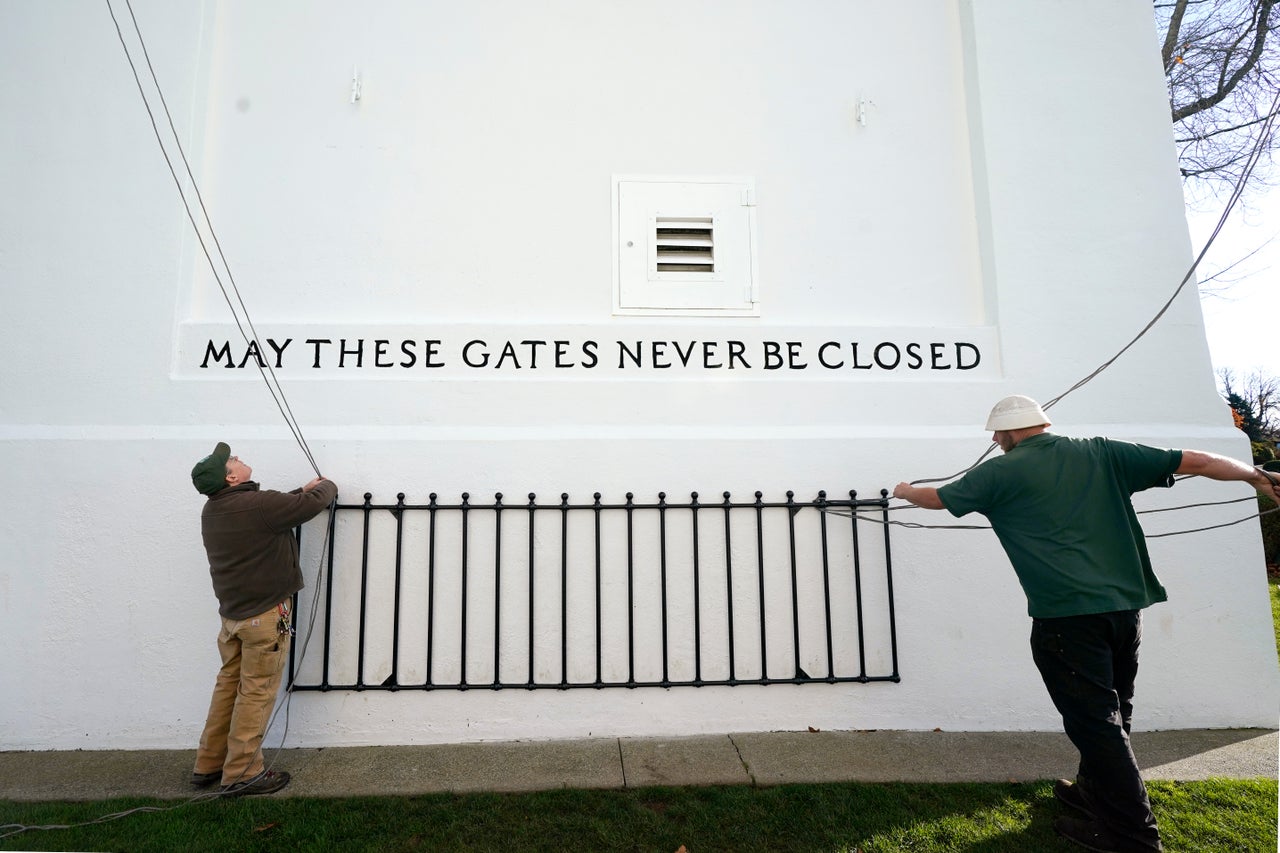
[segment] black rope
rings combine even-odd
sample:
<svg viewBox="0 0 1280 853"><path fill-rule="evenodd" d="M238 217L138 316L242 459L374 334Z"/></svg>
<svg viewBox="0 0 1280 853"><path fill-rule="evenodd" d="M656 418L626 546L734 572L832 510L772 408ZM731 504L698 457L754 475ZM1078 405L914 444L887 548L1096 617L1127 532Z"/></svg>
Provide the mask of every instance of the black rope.
<svg viewBox="0 0 1280 853"><path fill-rule="evenodd" d="M962 476L975 468L985 460L994 450L998 445L992 442L985 452L973 463L969 466L956 473L949 476L933 478L927 478L912 481L908 484L913 486L930 483L941 482L946 482Z"/></svg>
<svg viewBox="0 0 1280 853"><path fill-rule="evenodd" d="M1258 513L1229 522L1197 528L1185 530L1156 534L1146 534L1146 538L1160 538L1212 530L1232 526L1255 519L1258 519L1276 512L1280 507L1262 511Z"/></svg>
<svg viewBox="0 0 1280 853"><path fill-rule="evenodd" d="M160 132L155 115L140 78L139 73L110 0L105 1L156 138L189 220L216 282L231 312L236 326L247 345L252 342L259 354L255 360L260 374L285 422L316 475L320 476L319 469L270 364L260 355L263 350L225 258L174 125L129 0L125 0L155 86L174 137L174 141L205 217L207 227L222 259L228 280L253 335L247 333L193 213L180 179Z"/></svg>
<svg viewBox="0 0 1280 853"><path fill-rule="evenodd" d="M993 528L989 525L936 525L884 519L852 511L845 511L828 508L821 508L821 512L887 526L891 525L912 529L947 530L989 530ZM1200 532L1233 526L1247 521L1264 517L1280 510L1280 506L1228 522L1202 527L1156 534L1144 533L1144 537L1148 539L1174 536ZM1200 503L1171 507L1136 511L1139 515L1237 503L1256 500L1256 496L1230 500ZM918 509L913 504L888 508L889 511L904 509Z"/></svg>
<svg viewBox="0 0 1280 853"><path fill-rule="evenodd" d="M820 508L821 512L842 517L850 518L860 521L867 521L886 526L899 526L911 529L981 530L988 530L992 529L990 525L930 525L922 523L883 519L873 516L851 511L838 510L830 508ZM902 509L915 508L903 506L889 509Z"/></svg>
<svg viewBox="0 0 1280 853"><path fill-rule="evenodd" d="M1256 497L1250 497L1241 498L1219 501L1204 502L1171 507L1150 509L1137 511L1137 514L1150 514L1175 511L1177 510L1197 508L1212 506L1228 505L1248 501L1255 501Z"/></svg>
<svg viewBox="0 0 1280 853"><path fill-rule="evenodd" d="M1263 141L1269 136L1280 102L1280 91L1278 91L1269 109L1267 118L1259 132L1259 136L1235 185L1222 214L1206 242L1169 298L1142 330L1113 356L1065 391L1049 400L1041 407L1047 411L1057 403L1095 378L1107 369L1142 338L1164 315L1194 275L1198 267L1224 226L1229 215L1242 194L1248 179L1262 156L1264 149Z"/></svg>
<svg viewBox="0 0 1280 853"><path fill-rule="evenodd" d="M1248 179L1264 153L1264 141L1270 133L1280 107L1280 92L1278 90L1252 150L1217 223L1198 254L1169 298L1148 323L1126 344L1114 355L1065 391L1052 398L1041 406L1046 412L1067 396L1087 384L1107 369L1149 332L1166 313L1191 279L1225 224L1232 210L1242 195ZM976 468L997 446L993 443L976 461L966 468L948 477L929 478L910 481L911 486L953 480Z"/></svg>

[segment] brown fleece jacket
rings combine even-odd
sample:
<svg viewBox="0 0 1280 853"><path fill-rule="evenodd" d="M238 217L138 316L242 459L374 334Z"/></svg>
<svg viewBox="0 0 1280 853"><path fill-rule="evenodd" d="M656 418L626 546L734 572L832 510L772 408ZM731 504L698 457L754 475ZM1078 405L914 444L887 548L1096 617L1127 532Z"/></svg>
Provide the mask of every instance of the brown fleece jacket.
<svg viewBox="0 0 1280 853"><path fill-rule="evenodd" d="M201 523L203 541L208 556L211 578L221 617L240 620L263 614L304 586L293 528L317 515L336 498L337 486L326 479L307 493L298 488L289 493L260 489L258 483L251 481L225 488L209 497L203 509Z"/></svg>

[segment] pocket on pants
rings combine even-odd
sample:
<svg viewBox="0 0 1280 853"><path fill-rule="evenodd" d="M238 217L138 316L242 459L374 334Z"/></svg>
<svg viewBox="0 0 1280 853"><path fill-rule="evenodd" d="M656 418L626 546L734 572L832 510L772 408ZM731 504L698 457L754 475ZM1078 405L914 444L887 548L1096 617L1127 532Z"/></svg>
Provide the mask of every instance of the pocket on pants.
<svg viewBox="0 0 1280 853"><path fill-rule="evenodd" d="M1077 638L1068 638L1051 624L1036 623L1032 630L1031 643L1033 659L1048 690L1055 700L1069 698L1075 702L1107 701L1115 695L1108 685L1103 684L1099 667L1104 662L1095 656L1092 649Z"/></svg>
<svg viewBox="0 0 1280 853"><path fill-rule="evenodd" d="M1033 627L1031 638L1031 644L1033 655L1048 655L1058 658L1062 657L1064 650L1064 643L1062 635L1050 628L1036 623Z"/></svg>
<svg viewBox="0 0 1280 853"><path fill-rule="evenodd" d="M263 624L241 632L242 650L242 677L253 678L272 677L281 671L289 648L289 636L279 634L275 626L275 620L262 619Z"/></svg>
<svg viewBox="0 0 1280 853"><path fill-rule="evenodd" d="M245 648L242 661L242 676L249 678L273 677L282 670L288 647L287 642L282 640L274 640L257 648Z"/></svg>

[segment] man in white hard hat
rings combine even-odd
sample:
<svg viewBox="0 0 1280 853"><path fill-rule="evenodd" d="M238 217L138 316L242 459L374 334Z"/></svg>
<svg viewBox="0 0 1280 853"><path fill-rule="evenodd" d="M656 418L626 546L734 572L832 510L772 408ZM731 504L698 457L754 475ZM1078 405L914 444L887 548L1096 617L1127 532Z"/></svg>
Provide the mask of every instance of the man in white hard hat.
<svg viewBox="0 0 1280 853"><path fill-rule="evenodd" d="M1033 657L1070 738L1081 754L1076 783L1060 780L1053 789L1056 797L1081 816L1059 818L1054 829L1069 840L1096 851L1158 851L1164 849L1129 740L1143 608L1168 598L1152 568L1143 533L1130 500L1132 494L1152 487L1173 485L1173 474L1199 475L1222 481L1243 481L1280 500L1280 479L1231 458L1201 451L1160 449L1106 438L1078 439L1049 434L1050 420L1035 400L1017 394L1001 400L992 410L986 427L1005 454L977 466L960 478L937 489L900 483L892 494L923 508L945 509L957 517L976 511L988 517L1027 595Z"/></svg>

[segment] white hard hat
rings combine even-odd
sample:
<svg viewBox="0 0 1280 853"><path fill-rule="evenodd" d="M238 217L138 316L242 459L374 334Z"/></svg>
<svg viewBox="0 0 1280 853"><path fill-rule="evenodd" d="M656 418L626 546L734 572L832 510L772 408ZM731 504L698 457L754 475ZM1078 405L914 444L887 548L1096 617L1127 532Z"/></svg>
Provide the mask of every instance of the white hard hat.
<svg viewBox="0 0 1280 853"><path fill-rule="evenodd" d="M1050 424L1049 418L1036 401L1023 395L1013 395L1000 400L992 409L986 425L986 430L997 431L1013 430Z"/></svg>

